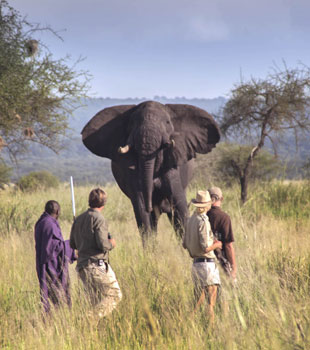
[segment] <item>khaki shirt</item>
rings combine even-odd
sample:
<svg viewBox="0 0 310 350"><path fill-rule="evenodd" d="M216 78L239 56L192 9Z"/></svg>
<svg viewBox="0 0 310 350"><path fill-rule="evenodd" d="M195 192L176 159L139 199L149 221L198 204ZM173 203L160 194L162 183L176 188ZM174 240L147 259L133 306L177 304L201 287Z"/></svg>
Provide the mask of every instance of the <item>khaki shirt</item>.
<svg viewBox="0 0 310 350"><path fill-rule="evenodd" d="M205 252L206 248L212 245L214 240L214 235L213 235L208 217L205 213L201 214L194 212L192 216L188 220L186 226L185 233L183 239L183 247L187 249L189 253L192 258L204 257L211 258L215 258L215 254L213 250L207 253Z"/></svg>
<svg viewBox="0 0 310 350"><path fill-rule="evenodd" d="M88 265L90 259L94 260L101 259L108 263L109 251L113 248L112 244L108 238L108 226L102 214L96 210L89 208L88 210L77 217L72 226L70 237L70 247L78 250L77 270Z"/></svg>

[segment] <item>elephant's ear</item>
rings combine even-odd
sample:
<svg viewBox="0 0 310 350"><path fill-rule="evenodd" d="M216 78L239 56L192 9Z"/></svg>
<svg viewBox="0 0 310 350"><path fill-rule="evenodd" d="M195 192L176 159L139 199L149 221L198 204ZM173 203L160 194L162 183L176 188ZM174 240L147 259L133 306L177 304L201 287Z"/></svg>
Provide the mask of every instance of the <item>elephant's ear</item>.
<svg viewBox="0 0 310 350"><path fill-rule="evenodd" d="M173 156L175 161L178 165L182 164L195 157L197 153L205 154L212 150L220 139L220 131L218 126L211 115L204 110L191 105L179 104L169 104L165 105L171 110L171 117L175 132L174 136L175 146L173 149Z"/></svg>
<svg viewBox="0 0 310 350"><path fill-rule="evenodd" d="M114 159L117 155L118 148L125 145L127 140L127 126L129 118L128 119L129 111L136 105L121 105L104 109L99 112L86 124L81 133L82 135L82 140L85 146L93 153L99 156Z"/></svg>

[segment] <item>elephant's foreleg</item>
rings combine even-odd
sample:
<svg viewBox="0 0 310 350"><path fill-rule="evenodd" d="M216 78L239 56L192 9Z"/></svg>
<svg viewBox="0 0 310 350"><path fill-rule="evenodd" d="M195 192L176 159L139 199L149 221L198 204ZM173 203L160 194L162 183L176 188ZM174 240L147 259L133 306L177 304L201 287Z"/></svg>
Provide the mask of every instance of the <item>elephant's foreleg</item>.
<svg viewBox="0 0 310 350"><path fill-rule="evenodd" d="M178 235L182 238L184 234L185 223L188 211L186 205L184 206L184 202L186 204L186 200L185 195L184 197L181 201L177 198L173 198L173 205L174 209L173 214L173 225L175 230Z"/></svg>
<svg viewBox="0 0 310 350"><path fill-rule="evenodd" d="M182 238L184 233L185 222L188 214L187 202L185 194L178 171L175 168L173 172L172 170L167 176L169 183L171 191L171 198L173 209L173 225L175 230L178 235Z"/></svg>
<svg viewBox="0 0 310 350"><path fill-rule="evenodd" d="M152 233L152 227L151 222L150 213L147 213L145 209L143 196L141 192L138 192L134 198L131 198L131 200L134 210L136 220L142 239L143 246L147 245L146 244L147 239L148 240Z"/></svg>
<svg viewBox="0 0 310 350"><path fill-rule="evenodd" d="M160 208L156 205L153 206L153 211L151 213L151 220L152 230L154 233L158 233L157 232L158 221L161 214L160 212Z"/></svg>

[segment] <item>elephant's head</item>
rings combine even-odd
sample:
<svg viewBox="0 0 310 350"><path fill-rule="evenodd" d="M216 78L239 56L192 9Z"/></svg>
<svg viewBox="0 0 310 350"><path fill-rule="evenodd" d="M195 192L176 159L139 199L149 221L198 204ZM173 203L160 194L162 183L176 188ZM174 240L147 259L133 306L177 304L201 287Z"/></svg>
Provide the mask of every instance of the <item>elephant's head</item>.
<svg viewBox="0 0 310 350"><path fill-rule="evenodd" d="M174 132L174 127L171 118L171 112L169 108L157 102L146 102L137 106L133 111L131 115L127 130L129 135L125 147L121 147L119 150L120 153L125 153L131 150L136 154L138 163L139 179L141 179L142 191L144 195L145 205L147 211L152 212L152 198L155 163L163 155L159 153L165 148L172 147L173 143L172 136Z"/></svg>
<svg viewBox="0 0 310 350"><path fill-rule="evenodd" d="M127 145L119 149L119 153L125 153L129 151L130 147L133 147L138 154L142 157L151 157L157 153L162 147L166 147L173 144L171 136L174 131L174 127L172 123L170 112L165 106L157 102L151 102L149 101L138 105L132 112L127 130L129 136L127 141Z"/></svg>
<svg viewBox="0 0 310 350"><path fill-rule="evenodd" d="M159 155L163 155L162 149L170 148L165 154L169 157L168 163L171 168L185 163L199 153L208 153L220 139L219 129L212 117L205 111L196 107L188 105L164 105L158 102L148 101L135 106L118 106L105 109L97 114L84 128L82 132L83 141L87 148L97 155L109 158L117 162L129 152L133 153L138 165L139 177L142 183L142 189L144 196L146 209L149 213L152 209L152 197L155 163Z"/></svg>

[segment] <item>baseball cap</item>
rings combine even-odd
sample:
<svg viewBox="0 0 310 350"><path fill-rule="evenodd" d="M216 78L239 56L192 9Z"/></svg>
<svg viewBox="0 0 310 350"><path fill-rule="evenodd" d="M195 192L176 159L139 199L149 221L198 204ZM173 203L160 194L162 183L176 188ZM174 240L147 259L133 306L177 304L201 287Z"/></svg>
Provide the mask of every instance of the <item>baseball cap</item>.
<svg viewBox="0 0 310 350"><path fill-rule="evenodd" d="M218 196L219 199L223 198L223 195L221 189L218 187L213 187L208 190L208 191L210 194L210 196L214 195Z"/></svg>

